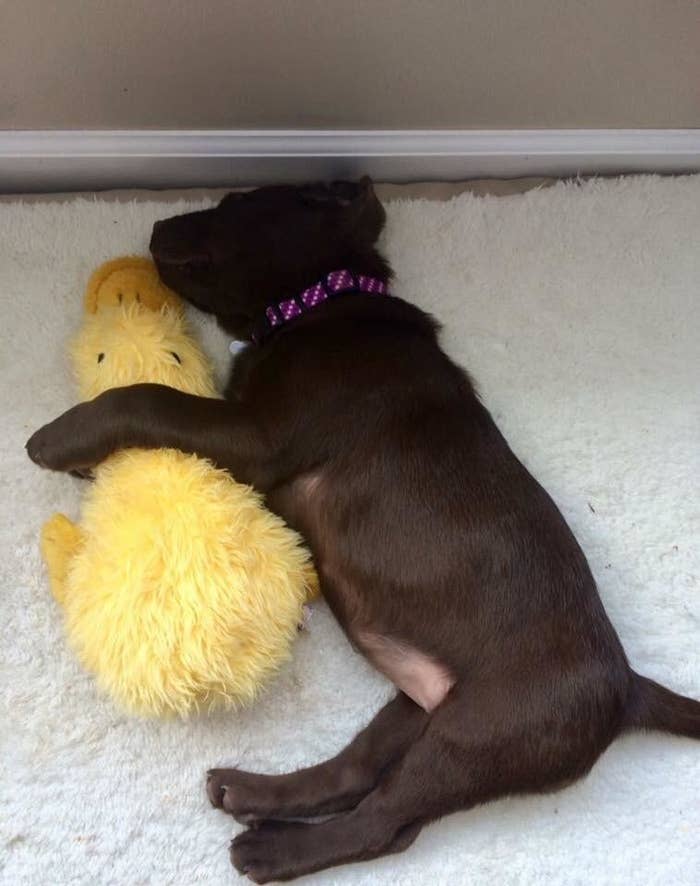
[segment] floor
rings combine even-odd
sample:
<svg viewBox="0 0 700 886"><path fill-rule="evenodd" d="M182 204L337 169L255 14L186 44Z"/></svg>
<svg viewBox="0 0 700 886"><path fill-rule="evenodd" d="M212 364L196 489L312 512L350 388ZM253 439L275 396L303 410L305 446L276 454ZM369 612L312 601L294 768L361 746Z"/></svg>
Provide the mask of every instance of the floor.
<svg viewBox="0 0 700 886"><path fill-rule="evenodd" d="M590 559L603 600L636 669L682 692L700 698L699 490L700 374L700 176L671 178L643 177L564 183L538 182L534 189L499 185L426 192L385 190L389 220L383 243L398 273L394 291L434 313L444 324L443 346L475 376L484 400L519 457L554 496ZM91 676L81 671L64 641L60 613L50 596L36 544L41 523L55 510L78 514L82 486L78 480L42 472L27 461L22 446L32 430L74 402L65 346L80 317L81 292L92 268L112 255L145 251L153 220L211 202L212 194L150 193L0 201L0 403L4 423L0 443L0 547L2 707L0 711L0 882L4 884L206 884L235 882L226 851L233 822L207 805L202 776L210 765L234 763L256 770L285 771L335 754L393 691L347 644L323 603L316 604L289 664L254 709L186 721L153 722L129 719L97 692ZM405 854L321 873L305 881L316 884L520 886L614 884L697 886L700 863L700 743L657 734L628 736L613 745L585 780L555 795L507 799L434 823ZM199 316L192 319L223 379L228 357L226 337Z"/></svg>

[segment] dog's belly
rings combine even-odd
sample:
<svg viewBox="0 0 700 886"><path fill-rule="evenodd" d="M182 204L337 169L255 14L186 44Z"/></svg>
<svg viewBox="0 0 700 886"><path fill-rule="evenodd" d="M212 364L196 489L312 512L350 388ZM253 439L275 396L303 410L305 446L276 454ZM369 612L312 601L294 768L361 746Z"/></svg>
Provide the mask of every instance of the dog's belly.
<svg viewBox="0 0 700 886"><path fill-rule="evenodd" d="M379 613L373 612L377 596L364 593L347 576L334 551L332 535L328 530L328 515L323 515L323 476L315 472L303 475L270 497L269 503L288 523L303 534L313 549L317 567L327 599L354 646L366 656L374 666L423 709L430 712L442 702L457 680L447 667L405 641L386 636L370 627Z"/></svg>
<svg viewBox="0 0 700 886"><path fill-rule="evenodd" d="M449 669L430 656L404 642L367 630L359 630L354 638L361 649L374 666L423 709L430 712L442 702L456 681Z"/></svg>

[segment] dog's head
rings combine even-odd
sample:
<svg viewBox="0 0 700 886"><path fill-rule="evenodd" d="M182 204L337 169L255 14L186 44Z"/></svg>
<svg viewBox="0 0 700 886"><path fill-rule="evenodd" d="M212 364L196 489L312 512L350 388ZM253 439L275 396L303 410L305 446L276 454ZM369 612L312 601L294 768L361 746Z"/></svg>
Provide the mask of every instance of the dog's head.
<svg viewBox="0 0 700 886"><path fill-rule="evenodd" d="M215 208L169 218L154 225L150 249L163 282L195 306L216 316L222 326L238 337L248 337L253 323L271 299L301 290L331 270L360 264L366 273L368 260L378 272L389 270L373 249L385 221L384 209L374 193L371 180L366 177L358 182L339 182L302 186L270 186L248 192L228 194Z"/></svg>

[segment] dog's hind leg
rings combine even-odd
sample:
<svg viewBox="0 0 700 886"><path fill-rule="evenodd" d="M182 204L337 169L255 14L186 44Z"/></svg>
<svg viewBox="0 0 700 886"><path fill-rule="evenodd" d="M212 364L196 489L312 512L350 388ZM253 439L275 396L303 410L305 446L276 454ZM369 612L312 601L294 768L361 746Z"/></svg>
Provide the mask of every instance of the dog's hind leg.
<svg viewBox="0 0 700 886"><path fill-rule="evenodd" d="M256 883L286 880L336 865L401 851L410 845L427 822L510 793L551 789L586 772L602 748L586 747L589 739L576 734L577 720L558 721L548 711L526 723L520 716L512 716L509 710L519 711L515 696L504 700L492 695L493 704L470 705L469 700L451 695L434 711L424 732L393 765L370 793L351 811L321 823L266 821L236 837L231 846L232 864Z"/></svg>
<svg viewBox="0 0 700 886"><path fill-rule="evenodd" d="M387 767L394 763L420 735L428 723L429 715L404 694L400 693L389 702L340 754L326 762L288 774L280 775L255 774L235 769L213 769L208 773L207 792L213 805L231 813L240 821L249 823L259 819L305 817L334 813L350 809L372 790Z"/></svg>

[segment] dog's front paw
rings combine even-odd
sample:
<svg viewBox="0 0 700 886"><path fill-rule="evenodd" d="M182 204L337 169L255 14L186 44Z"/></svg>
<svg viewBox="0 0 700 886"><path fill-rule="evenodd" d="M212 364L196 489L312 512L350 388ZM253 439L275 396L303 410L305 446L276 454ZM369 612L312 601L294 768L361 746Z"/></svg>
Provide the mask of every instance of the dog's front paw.
<svg viewBox="0 0 700 886"><path fill-rule="evenodd" d="M50 451L47 455L47 435L45 431L46 425L37 431L30 437L25 446L27 454L34 463L41 467L48 467L46 459L50 457Z"/></svg>
<svg viewBox="0 0 700 886"><path fill-rule="evenodd" d="M84 474L92 467L100 461L103 456L97 449L94 428L100 429L99 423L94 419L92 403L84 403L71 408L56 419L37 430L28 440L25 448L30 459L39 466L53 470Z"/></svg>
<svg viewBox="0 0 700 886"><path fill-rule="evenodd" d="M29 457L33 462L43 468L65 471L76 470L84 466L74 463L70 436L66 437L66 432L71 433L72 429L72 421L66 419L68 412L54 421L42 427L33 434L26 443L26 450Z"/></svg>

